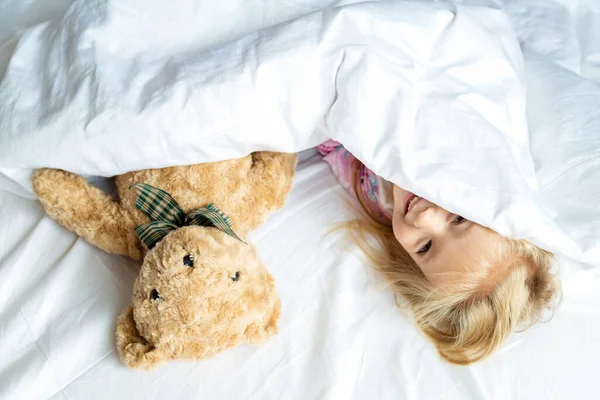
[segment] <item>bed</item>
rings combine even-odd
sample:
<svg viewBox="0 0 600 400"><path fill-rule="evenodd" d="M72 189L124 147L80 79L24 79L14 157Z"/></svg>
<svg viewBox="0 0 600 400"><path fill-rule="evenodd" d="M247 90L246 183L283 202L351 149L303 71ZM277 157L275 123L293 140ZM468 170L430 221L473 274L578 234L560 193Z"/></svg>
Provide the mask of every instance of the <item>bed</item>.
<svg viewBox="0 0 600 400"><path fill-rule="evenodd" d="M59 163L65 149L30 134L16 135L4 113L0 117L0 202L0 399L164 398L243 399L370 399L591 399L600 396L600 265L593 262L599 237L592 235L599 215L593 184L599 181L592 171L595 153L582 160L559 156L584 147L593 154L593 138L579 144L582 134L600 126L596 102L600 72L600 8L593 2L525 1L477 2L503 9L510 17L523 49L533 46L537 54L526 60L526 65L552 61L545 74L528 72L528 116L536 175L549 202L543 208L561 230L569 233L576 219L584 227L578 241L588 248L587 257L559 257L563 297L557 312L546 322L514 335L494 357L468 367L455 367L441 360L433 347L398 308L392 294L340 232L330 232L334 224L353 218L348 196L313 147L324 138L321 130L295 142L285 137L275 144L281 149L301 149L295 184L285 207L250 236L275 279L283 304L280 333L262 347L243 346L200 362L172 362L149 373L131 370L121 363L115 350L114 335L117 315L128 305L137 267L134 262L95 249L45 216L26 181L36 161ZM0 75L18 66L14 55L25 50L11 39L15 33L63 16L69 1L36 2L0 2ZM251 31L253 26L268 26L338 3L307 1L294 3L271 2L238 24L238 31L201 32L207 43L214 44ZM107 152L107 146L94 153L73 153L72 159L90 160L77 167L97 185L111 191L110 175L133 166ZM225 2L214 14L234 16L258 7L261 2ZM483 210L479 216L509 230L511 218L523 218L522 209L507 220L492 219L495 209ZM567 77L549 90L541 77L554 77L554 66L569 71ZM585 181L590 189L565 193L560 179ZM57 151L53 159L25 154L38 146ZM560 242L561 236L538 236L552 246ZM261 136L247 146L238 148L242 153L261 145ZM555 104L542 100L570 93ZM565 213L580 201L579 213ZM161 163L179 162L183 158L161 159ZM7 93L6 80L0 86L0 95ZM444 192L430 194L447 202ZM552 112L560 123L548 124ZM231 143L225 140L213 145L222 148ZM583 121L578 129L570 129L576 120ZM51 118L43 124L61 123ZM41 51L29 48L30 55ZM425 183L422 190L433 190Z"/></svg>

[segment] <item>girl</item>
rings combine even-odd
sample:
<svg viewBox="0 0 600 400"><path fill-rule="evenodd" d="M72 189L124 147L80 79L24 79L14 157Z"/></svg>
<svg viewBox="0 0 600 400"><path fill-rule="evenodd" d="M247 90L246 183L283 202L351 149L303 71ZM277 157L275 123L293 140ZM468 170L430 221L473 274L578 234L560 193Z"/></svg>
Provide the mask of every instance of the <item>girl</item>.
<svg viewBox="0 0 600 400"><path fill-rule="evenodd" d="M539 320L543 311L552 307L558 284L550 269L553 259L552 254L524 241L507 239L484 227L445 210L432 203L378 177L333 139L318 146L318 150L345 188L355 194L363 210L359 218L346 225L354 241L365 253L371 264L383 274L396 293L403 298L414 316L418 326L435 345L443 358L452 363L466 365L480 360L493 353L514 330L531 325ZM367 236L377 238L378 246L370 245Z"/></svg>

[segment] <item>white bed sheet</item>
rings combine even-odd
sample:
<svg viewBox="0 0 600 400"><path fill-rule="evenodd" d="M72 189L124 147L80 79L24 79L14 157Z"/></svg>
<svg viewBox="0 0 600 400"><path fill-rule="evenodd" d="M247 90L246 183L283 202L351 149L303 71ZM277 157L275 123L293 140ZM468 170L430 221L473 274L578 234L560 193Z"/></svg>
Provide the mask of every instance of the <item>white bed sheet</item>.
<svg viewBox="0 0 600 400"><path fill-rule="evenodd" d="M128 303L135 274L135 264L95 249L45 216L37 203L5 193L0 198L0 373L0 399L159 399L294 399L556 399L591 398L600 392L597 373L600 369L600 316L596 305L600 303L600 276L596 270L570 265L563 267L564 300L558 313L548 322L514 336L500 353L488 360L468 368L452 366L440 360L433 347L396 308L391 292L380 287L381 280L346 248L347 243L339 232L327 236L327 230L335 223L352 217L346 201L351 201L320 157L306 151L299 165L296 182L286 207L252 235L266 264L275 276L283 307L280 334L261 348L243 346L202 362L173 362L149 373L129 369L121 363L114 349L115 318Z"/></svg>

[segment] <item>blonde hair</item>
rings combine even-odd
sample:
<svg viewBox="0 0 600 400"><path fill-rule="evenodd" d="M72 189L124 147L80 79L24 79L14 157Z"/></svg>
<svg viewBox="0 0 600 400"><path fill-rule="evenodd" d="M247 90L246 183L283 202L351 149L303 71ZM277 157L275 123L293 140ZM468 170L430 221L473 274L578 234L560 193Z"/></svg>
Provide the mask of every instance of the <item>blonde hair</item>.
<svg viewBox="0 0 600 400"><path fill-rule="evenodd" d="M381 273L396 295L401 297L413 316L420 330L432 341L443 358L454 364L467 365L483 359L497 350L509 335L516 330L527 328L541 319L544 311L553 309L559 285L551 271L554 255L525 241L508 239L499 236L500 245L497 251L478 261L486 264L485 271L504 271L489 283L490 274L469 274L459 281L439 287L432 285L415 262L395 238L391 226L383 225L370 217L361 202L362 210L358 218L344 225L352 240L363 252L371 265ZM377 241L373 244L368 238L373 238Z"/></svg>

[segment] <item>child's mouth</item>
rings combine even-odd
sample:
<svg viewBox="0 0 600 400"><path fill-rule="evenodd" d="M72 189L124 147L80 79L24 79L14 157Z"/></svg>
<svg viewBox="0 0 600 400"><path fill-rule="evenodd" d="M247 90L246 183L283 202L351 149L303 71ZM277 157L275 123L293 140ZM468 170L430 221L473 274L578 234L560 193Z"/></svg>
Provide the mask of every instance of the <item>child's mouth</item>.
<svg viewBox="0 0 600 400"><path fill-rule="evenodd" d="M408 193L405 198L404 205L405 216L410 210L411 210L415 203L421 198L412 193Z"/></svg>

